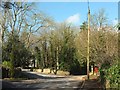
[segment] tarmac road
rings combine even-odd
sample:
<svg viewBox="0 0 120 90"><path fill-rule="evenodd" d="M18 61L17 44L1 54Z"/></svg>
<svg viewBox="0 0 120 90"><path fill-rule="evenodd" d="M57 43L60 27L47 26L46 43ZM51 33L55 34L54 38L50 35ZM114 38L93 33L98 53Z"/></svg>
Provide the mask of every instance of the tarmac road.
<svg viewBox="0 0 120 90"><path fill-rule="evenodd" d="M7 90L5 89L9 90L11 88L12 88L11 90L16 90L20 89L18 90L24 90L22 89L27 90L60 90L58 89L63 90L67 90L65 89L70 90L80 90L81 87L83 83L83 81L79 79L79 80L73 76L74 77L67 77L52 75L46 75L34 72L26 71L28 72L23 72L27 74L29 78L31 77L31 79L27 80L15 81L5 81L1 82L3 83L2 87L3 85L3 90ZM76 76L79 77L81 76Z"/></svg>

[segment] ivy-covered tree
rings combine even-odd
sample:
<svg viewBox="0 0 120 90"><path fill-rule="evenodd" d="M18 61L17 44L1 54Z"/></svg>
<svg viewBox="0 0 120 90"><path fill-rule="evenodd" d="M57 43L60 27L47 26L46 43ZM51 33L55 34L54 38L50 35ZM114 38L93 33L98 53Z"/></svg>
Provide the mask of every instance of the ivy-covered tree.
<svg viewBox="0 0 120 90"><path fill-rule="evenodd" d="M73 32L74 31L70 29L72 28L66 26L62 28L62 35L61 33L62 37L62 45L60 57L60 68L62 69L70 72L72 68L73 63L74 65L75 55L76 49L75 48L74 41L75 37Z"/></svg>
<svg viewBox="0 0 120 90"><path fill-rule="evenodd" d="M80 27L80 29L81 31L88 30L88 25L86 21L84 21Z"/></svg>
<svg viewBox="0 0 120 90"><path fill-rule="evenodd" d="M14 71L15 67L28 67L30 62L31 57L32 55L30 51L26 48L24 43L23 43L19 40L19 36L16 34L12 34L14 35L9 35L9 36L3 47L2 53L3 52L2 56L3 62L6 61L10 61L11 63L11 75L12 73L11 77L15 76L14 75Z"/></svg>

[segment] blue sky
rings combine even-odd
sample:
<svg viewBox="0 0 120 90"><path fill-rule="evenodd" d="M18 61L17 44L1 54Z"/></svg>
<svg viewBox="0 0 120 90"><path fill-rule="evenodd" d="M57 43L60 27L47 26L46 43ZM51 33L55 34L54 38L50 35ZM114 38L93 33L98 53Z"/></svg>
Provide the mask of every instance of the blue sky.
<svg viewBox="0 0 120 90"><path fill-rule="evenodd" d="M83 24L81 23L86 20L87 20L87 15L88 9L87 11L88 5L87 7L87 2L38 2L36 3L38 8L50 16L52 16L55 21L57 22L70 21L77 25ZM92 14L102 8L104 8L106 12L108 19L109 17L109 22L112 23L114 23L112 22L116 23L116 20L114 20L118 18L118 3L116 2L90 2L90 6L91 14Z"/></svg>

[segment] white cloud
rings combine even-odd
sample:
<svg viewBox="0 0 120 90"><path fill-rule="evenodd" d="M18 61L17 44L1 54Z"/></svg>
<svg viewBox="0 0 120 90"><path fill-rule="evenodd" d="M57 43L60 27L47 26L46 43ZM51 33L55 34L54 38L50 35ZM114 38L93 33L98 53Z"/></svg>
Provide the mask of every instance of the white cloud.
<svg viewBox="0 0 120 90"><path fill-rule="evenodd" d="M112 24L113 22L113 26L117 25L118 24L118 20L114 19L116 20L113 20Z"/></svg>
<svg viewBox="0 0 120 90"><path fill-rule="evenodd" d="M80 14L78 13L76 14L75 14L67 18L65 22L71 24L78 24L80 21Z"/></svg>

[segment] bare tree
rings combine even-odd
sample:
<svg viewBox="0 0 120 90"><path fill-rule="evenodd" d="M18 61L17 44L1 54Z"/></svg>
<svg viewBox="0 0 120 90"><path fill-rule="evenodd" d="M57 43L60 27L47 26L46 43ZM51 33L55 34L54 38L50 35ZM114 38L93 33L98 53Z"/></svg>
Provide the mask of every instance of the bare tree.
<svg viewBox="0 0 120 90"><path fill-rule="evenodd" d="M91 15L91 28L92 26L91 30L94 29L92 30L97 30L101 29L101 31L104 26L105 28L105 24L106 25L108 20L107 16L105 12L105 9L101 8L103 9L99 9L99 11L94 13L95 14Z"/></svg>

